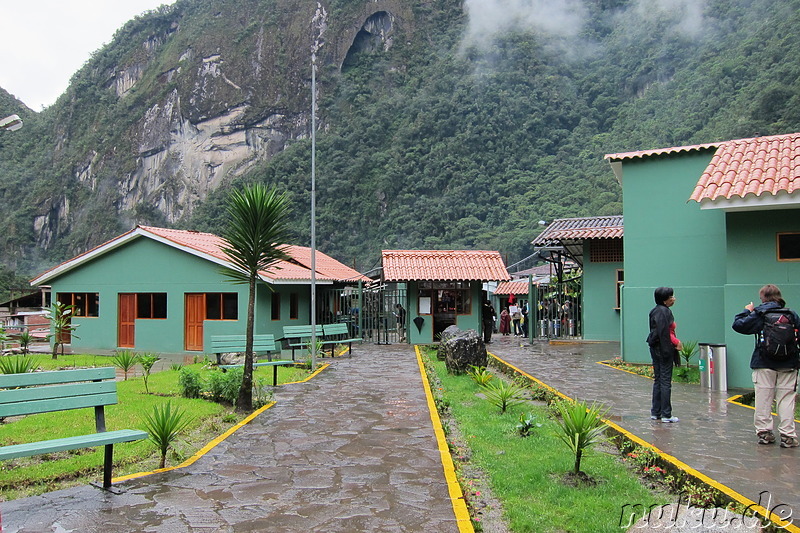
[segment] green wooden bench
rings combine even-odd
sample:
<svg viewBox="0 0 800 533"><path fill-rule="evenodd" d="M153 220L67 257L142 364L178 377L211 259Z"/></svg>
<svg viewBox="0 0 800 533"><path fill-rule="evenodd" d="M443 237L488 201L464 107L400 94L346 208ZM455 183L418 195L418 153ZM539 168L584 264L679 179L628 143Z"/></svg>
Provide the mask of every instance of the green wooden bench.
<svg viewBox="0 0 800 533"><path fill-rule="evenodd" d="M277 374L278 366L288 366L298 364L294 361L286 360L278 360L274 361L266 361L258 362L254 361L253 365L254 369L256 367L272 366L274 371L273 372L273 386L277 386ZM236 365L219 365L219 368L223 369L223 371L233 368L241 367L245 366L242 364L238 364Z"/></svg>
<svg viewBox="0 0 800 533"><path fill-rule="evenodd" d="M362 339L358 337L351 337L346 323L335 323L331 324L325 324L323 327L325 339L325 342L333 344L332 351L332 356L335 348L336 344L348 344L348 356L352 358L352 342L357 341L361 343Z"/></svg>
<svg viewBox="0 0 800 533"><path fill-rule="evenodd" d="M311 340L312 334L312 325L292 325L290 326L283 326L283 337L279 340L285 340L288 346L292 351L292 360L295 360L295 350L298 348L305 348ZM324 335L323 326L318 324L315 329L317 341L324 341Z"/></svg>
<svg viewBox="0 0 800 533"><path fill-rule="evenodd" d="M222 353L234 353L245 352L246 335L217 335L211 337L211 351L216 354L217 364L221 363L220 357ZM254 354L266 353L269 361L271 359L271 353L277 351L274 335L270 334L253 335L253 348Z"/></svg>
<svg viewBox="0 0 800 533"><path fill-rule="evenodd" d="M105 446L103 483L102 488L117 493L122 492L111 487L114 444L140 440L148 438L148 432L128 429L106 431L104 406L118 403L114 367L99 368L0 375L0 418L94 407L96 433L36 442L9 445L0 447L0 461L67 450Z"/></svg>

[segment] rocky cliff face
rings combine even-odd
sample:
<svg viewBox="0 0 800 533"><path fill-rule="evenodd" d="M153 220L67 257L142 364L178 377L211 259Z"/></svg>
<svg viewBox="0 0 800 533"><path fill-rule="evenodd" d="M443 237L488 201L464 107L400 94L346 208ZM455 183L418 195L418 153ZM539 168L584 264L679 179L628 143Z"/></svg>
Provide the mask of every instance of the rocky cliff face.
<svg viewBox="0 0 800 533"><path fill-rule="evenodd" d="M55 129L55 160L69 160L70 175L62 177L63 195L51 194L38 200L39 209L32 222L38 246L47 249L58 238L89 222L86 211L103 204L121 219L134 220L136 212L158 213L169 224L186 218L213 190L285 149L290 142L310 136L310 62L312 45L317 44L319 65L318 88L330 85L346 63L365 50L391 47L398 27L413 22L411 10L400 1L374 0L332 10L327 2L311 3L300 0L285 0L277 4L260 0L217 0L213 2L184 1L128 24L102 54L97 55L59 103L55 119L63 127ZM95 136L70 127L81 118L95 130ZM83 83L92 84L98 98L86 98L79 92ZM72 248L87 246L102 237L89 234ZM107 103L113 111L104 114L96 108ZM318 125L325 128L325 116L320 116Z"/></svg>

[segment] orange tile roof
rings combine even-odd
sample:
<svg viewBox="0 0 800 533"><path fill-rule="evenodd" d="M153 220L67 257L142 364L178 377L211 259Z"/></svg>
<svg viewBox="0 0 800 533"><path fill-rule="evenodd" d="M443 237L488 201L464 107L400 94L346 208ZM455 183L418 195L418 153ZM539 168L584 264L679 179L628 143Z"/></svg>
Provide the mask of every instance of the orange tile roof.
<svg viewBox="0 0 800 533"><path fill-rule="evenodd" d="M511 279L498 251L436 250L383 250L382 255L383 273L384 281L506 281Z"/></svg>
<svg viewBox="0 0 800 533"><path fill-rule="evenodd" d="M538 236L531 243L538 246L544 246L567 240L604 239L610 238L615 239L623 237L623 216L591 217L556 219Z"/></svg>
<svg viewBox="0 0 800 533"><path fill-rule="evenodd" d="M720 198L730 199L734 197L744 198L748 195L760 196L764 194L776 195L783 192L791 194L800 188L800 133L785 134L728 141L721 144L708 166L699 179L690 199L698 202Z"/></svg>
<svg viewBox="0 0 800 533"><path fill-rule="evenodd" d="M133 239L142 237L151 238L220 264L224 266L230 265L227 255L222 250L225 241L220 237L210 233L145 226L141 225L111 240L50 269L32 280L32 284L39 284L128 242ZM267 282L289 282L294 281L307 282L311 280L310 260L311 256L310 248L287 245L284 249L293 260L287 261L278 261L274 266L259 273ZM316 279L324 282L370 280L350 268L317 250Z"/></svg>
<svg viewBox="0 0 800 533"><path fill-rule="evenodd" d="M338 281L356 281L372 282L373 280L327 255L317 250L316 255L315 268L318 273L329 277ZM311 248L292 245L288 245L286 250L293 260L299 263L310 270L311 266Z"/></svg>
<svg viewBox="0 0 800 533"><path fill-rule="evenodd" d="M519 295L527 295L529 291L529 285L528 281L511 281L507 282L502 282L499 284L494 292L495 295L508 295L512 294Z"/></svg>

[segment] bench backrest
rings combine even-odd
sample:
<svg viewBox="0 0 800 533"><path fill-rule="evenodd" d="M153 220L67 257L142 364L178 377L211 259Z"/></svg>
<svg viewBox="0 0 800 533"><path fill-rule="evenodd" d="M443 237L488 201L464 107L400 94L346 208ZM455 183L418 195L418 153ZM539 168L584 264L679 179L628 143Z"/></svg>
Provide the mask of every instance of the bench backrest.
<svg viewBox="0 0 800 533"><path fill-rule="evenodd" d="M310 338L312 334L312 325L295 325L293 326L283 326L283 334L284 338ZM316 336L323 336L323 326L318 324L316 327Z"/></svg>
<svg viewBox="0 0 800 533"><path fill-rule="evenodd" d="M211 337L212 353L238 352L245 351L246 335L220 335ZM277 350L275 343L274 335L268 334L254 335L253 342L253 350L256 352L271 352Z"/></svg>
<svg viewBox="0 0 800 533"><path fill-rule="evenodd" d="M24 415L117 404L118 400L115 377L117 371L112 366L88 369L68 370L14 374L0 374L0 417Z"/></svg>
<svg viewBox="0 0 800 533"><path fill-rule="evenodd" d="M349 335L348 326L344 323L335 323L331 324L324 324L324 332L326 336L330 336Z"/></svg>

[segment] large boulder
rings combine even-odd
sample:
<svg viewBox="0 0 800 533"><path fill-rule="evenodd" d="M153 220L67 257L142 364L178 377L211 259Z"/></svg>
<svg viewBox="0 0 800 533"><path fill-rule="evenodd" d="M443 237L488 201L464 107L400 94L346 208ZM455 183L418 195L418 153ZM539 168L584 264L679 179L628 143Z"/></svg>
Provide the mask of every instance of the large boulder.
<svg viewBox="0 0 800 533"><path fill-rule="evenodd" d="M446 367L451 374L462 374L468 371L472 365L486 367L488 363L488 357L483 339L476 330L472 329L464 331L455 326L448 326L441 335L440 351L444 351Z"/></svg>

